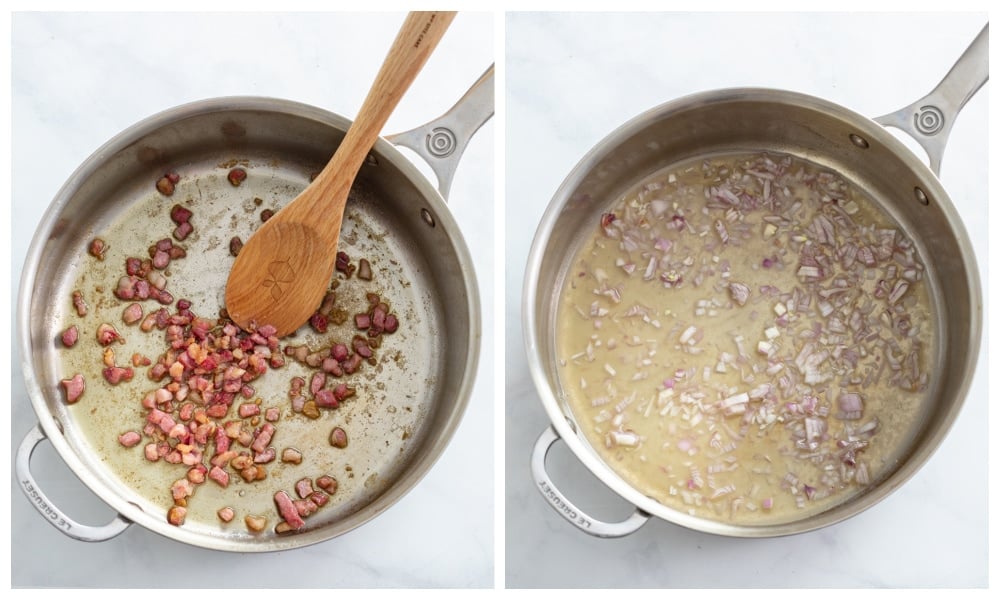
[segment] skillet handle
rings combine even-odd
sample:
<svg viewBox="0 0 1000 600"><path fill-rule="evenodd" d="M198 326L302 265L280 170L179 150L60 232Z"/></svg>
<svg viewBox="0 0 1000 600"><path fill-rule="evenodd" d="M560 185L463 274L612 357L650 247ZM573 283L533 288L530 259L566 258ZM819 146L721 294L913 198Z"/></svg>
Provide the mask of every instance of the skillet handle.
<svg viewBox="0 0 1000 600"><path fill-rule="evenodd" d="M97 527L79 524L61 511L42 493L30 472L30 458L36 446L48 438L37 424L25 437L17 450L15 462L15 471L22 490L36 509L50 524L69 537L82 541L93 542L105 541L119 535L133 523L119 514L107 525Z"/></svg>
<svg viewBox="0 0 1000 600"><path fill-rule="evenodd" d="M988 35L989 25L987 24L936 88L926 96L899 111L873 119L881 125L901 129L913 138L927 151L931 168L936 175L940 176L940 167L947 139L955 119L964 105L987 82L989 75L989 46Z"/></svg>
<svg viewBox="0 0 1000 600"><path fill-rule="evenodd" d="M616 523L607 523L591 517L575 506L555 487L545 468L545 458L552 445L561 439L553 427L549 426L539 437L535 444L531 459L531 468L535 483L542 495L563 518L581 530L596 537L607 538L623 537L636 531L649 520L650 515L639 508L626 520Z"/></svg>
<svg viewBox="0 0 1000 600"><path fill-rule="evenodd" d="M407 147L414 151L429 164L438 179L438 189L442 197L447 200L454 175L459 161L473 135L494 115L494 68L492 64L456 104L442 116L422 126L402 133L386 136L387 140L396 145Z"/></svg>

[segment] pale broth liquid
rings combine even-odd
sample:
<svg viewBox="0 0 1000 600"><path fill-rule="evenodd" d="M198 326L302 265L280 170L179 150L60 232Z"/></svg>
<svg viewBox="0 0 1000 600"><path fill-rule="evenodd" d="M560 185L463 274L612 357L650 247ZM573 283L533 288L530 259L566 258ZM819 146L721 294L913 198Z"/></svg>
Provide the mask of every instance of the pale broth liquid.
<svg viewBox="0 0 1000 600"><path fill-rule="evenodd" d="M798 520L847 500L889 472L918 427L936 336L923 265L911 240L864 194L841 178L798 159L774 154L726 156L679 165L652 176L617 200L593 225L593 236L582 245L567 273L556 319L560 384L578 424L602 459L634 488L666 505L698 517L739 524L765 524Z"/></svg>

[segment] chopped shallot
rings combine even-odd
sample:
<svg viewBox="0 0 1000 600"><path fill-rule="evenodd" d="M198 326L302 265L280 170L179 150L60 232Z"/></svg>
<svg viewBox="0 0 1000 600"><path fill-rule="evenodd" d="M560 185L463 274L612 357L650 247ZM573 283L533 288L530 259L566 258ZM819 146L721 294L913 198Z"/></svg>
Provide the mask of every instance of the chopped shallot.
<svg viewBox="0 0 1000 600"><path fill-rule="evenodd" d="M886 216L861 211L850 184L833 173L790 156L763 155L706 159L657 174L622 197L604 213L590 245L585 246L573 266L575 291L563 287L574 320L582 315L593 327L567 327L566 388L581 391L579 423L589 423L595 446L604 446L617 463L656 465L666 476L667 494L694 514L716 516L823 506L843 490L868 485L874 478L869 471L870 440L878 433L877 404L864 402L875 395L921 392L933 377L925 369L930 328L916 304L927 296L918 287L924 270L914 245ZM782 476L774 470L793 461L809 462L800 477L789 473L780 489L754 483L748 488L727 478L729 473L759 472L758 482ZM660 431L667 442L649 443L645 431ZM656 452L669 449L688 462L678 463ZM642 391L645 380L664 381L655 391Z"/></svg>
<svg viewBox="0 0 1000 600"><path fill-rule="evenodd" d="M749 299L751 292L750 288L746 284L735 282L729 283L729 290L731 298L740 306L744 306Z"/></svg>

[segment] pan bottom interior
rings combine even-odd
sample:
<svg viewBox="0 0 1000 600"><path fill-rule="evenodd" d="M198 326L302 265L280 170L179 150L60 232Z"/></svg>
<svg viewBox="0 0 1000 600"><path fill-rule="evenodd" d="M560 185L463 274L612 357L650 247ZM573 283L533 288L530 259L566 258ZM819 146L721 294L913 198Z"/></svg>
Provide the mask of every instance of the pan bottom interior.
<svg viewBox="0 0 1000 600"><path fill-rule="evenodd" d="M48 296L42 333L32 336L52 345L42 353L40 372L51 410L86 473L159 523L166 523L173 482L184 478L188 467L144 459L144 444L124 449L118 436L131 430L142 434L147 412L140 404L145 395L159 386L147 378L147 367L136 367L133 379L109 386L103 377L105 349L97 344L96 333L101 323L112 323L125 339L110 346L115 364L125 366L136 352L156 361L167 349L163 331L141 332L138 326L122 323L124 302L112 295L129 257L148 258L147 248L172 234L171 207L178 204L192 211L193 234L174 244L185 247L187 256L173 260L163 272L173 298L189 300L193 314L215 320L224 304L224 285L233 260L229 242L235 235L245 240L262 221L263 210L277 211L307 185L316 165L282 163L269 156L240 155L235 158L215 157L175 167L181 179L169 198L154 189L155 179L135 181L102 199L96 211L81 215L63 231L61 243L79 254L57 270L42 265L50 279L43 286ZM355 269L363 257L371 266L371 280L335 273L336 310L344 321L330 322L327 334L316 333L307 325L281 342L281 347L306 345L312 352L359 334L353 315L369 310L368 294L378 294L398 317L399 329L391 335L383 334L373 364L363 364L357 373L330 382L352 385L357 393L335 409L320 409L317 419L292 410L289 397L291 378L304 377L306 397L314 370L286 356L285 364L254 381L252 398L236 398L229 416L235 419L236 408L242 401L259 401L262 410L273 407L281 411L272 445L279 457L263 465L267 477L249 484L233 472L227 488L206 480L188 499L182 538L212 537L255 545L280 537L273 528L280 521L273 497L280 489L296 500L295 482L327 475L339 483L328 503L307 518L299 534L327 534L362 523L392 501L395 486L423 451L437 406L447 337L428 266L389 200L357 184L347 205L340 245ZM58 380L80 373L87 383L82 399L70 406L64 405ZM59 335L72 324L79 329L79 341L73 348L60 348ZM86 254L86 247L96 237L108 246L102 261ZM84 318L77 314L70 299L73 291L80 291L90 310ZM268 524L261 532L248 532L245 516L263 516ZM347 432L347 447L333 447L329 437L336 426ZM237 187L226 179L232 168L244 168L249 176ZM280 455L288 447L302 453L301 463L282 462ZM228 524L219 519L217 510L232 507L236 516ZM155 300L138 301L147 315L161 307Z"/></svg>
<svg viewBox="0 0 1000 600"><path fill-rule="evenodd" d="M804 222L794 224L778 211L750 218L748 200L726 195L719 189L752 189L755 197L787 196L785 211L797 200L762 166L784 160L785 154L716 153L676 163L566 211L577 230L557 278L560 297L551 308L555 342L551 347L558 396L584 442L624 483L685 517L753 526L782 524L833 509L873 490L905 462L927 428L941 384L933 378L940 360L943 320L938 317L937 292L923 246L868 188L825 166L796 157L792 171L805 169L807 179L843 177L847 191L830 213L871 225L871 231L892 229L919 258L919 280L900 287L885 318L913 328L919 370L898 388L870 383L899 371L895 357L856 356L858 376L841 360L835 381L824 376L822 363L808 375L781 379L813 358L804 346L812 341L840 356L860 348L848 312L831 326L827 316L839 317L835 287L790 249L793 244L827 242L834 257L836 241L815 239L813 206ZM787 328L795 303L776 291L813 290L808 300L797 295L803 313L815 320L814 327ZM787 434L774 444L733 451L739 442L782 427ZM863 413L843 415L837 397L852 405L855 392L865 400ZM860 279L869 294L881 282L870 267ZM796 350L781 360L763 356L783 345ZM801 467L786 467L785 456L799 456ZM764 385L782 386L782 394L765 394ZM877 293L882 305L891 289ZM867 436L869 427L877 427L878 437ZM742 180L730 179L742 167ZM824 446L832 455L818 458ZM830 295L814 293L821 286Z"/></svg>

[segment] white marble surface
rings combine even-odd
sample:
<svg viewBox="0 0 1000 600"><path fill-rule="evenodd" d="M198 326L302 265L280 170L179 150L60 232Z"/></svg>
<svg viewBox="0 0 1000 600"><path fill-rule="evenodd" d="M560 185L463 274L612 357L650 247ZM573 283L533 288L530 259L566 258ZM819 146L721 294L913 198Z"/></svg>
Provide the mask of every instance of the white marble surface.
<svg viewBox="0 0 1000 600"><path fill-rule="evenodd" d="M311 13L248 13L16 13L12 15L12 167L13 171L11 289L16 291L23 261L34 230L50 200L73 170L104 142L137 121L165 109L194 100L225 95L256 95L286 98L319 106L350 117L356 112L403 18L403 13L357 14ZM192 548L134 526L115 539L94 545L71 540L46 523L11 481L11 584L15 587L361 587L493 587L494 431L492 319L486 319L477 383L464 419L446 452L417 487L384 514L353 532L314 546L276 554L237 555ZM494 16L489 13L461 13L389 121L385 133L402 131L423 124L448 109L493 61ZM471 143L453 184L450 206L469 246L478 273L484 315L493 315L493 206L494 126L491 120ZM47 443L37 450L32 469L47 493L82 523L100 524L112 518L110 509L80 484ZM12 344L12 451L37 420L26 395L16 344Z"/></svg>
<svg viewBox="0 0 1000 600"><path fill-rule="evenodd" d="M508 587L985 587L987 583L987 399L986 344L964 409L941 448L913 479L877 506L841 524L808 534L765 540L732 539L693 532L655 518L629 537L613 540L591 538L562 520L538 495L528 469L529 449L548 422L528 373L520 326L521 281L534 230L554 191L579 159L605 136L639 112L688 93L735 86L779 87L823 97L872 117L894 111L929 92L986 23L986 15L784 14L532 14L508 14L506 29L506 449L506 581ZM988 83L957 119L944 160L942 178L970 233L986 288ZM555 482L581 507L606 520L622 519L633 510L582 467L563 444L556 444L548 463Z"/></svg>

